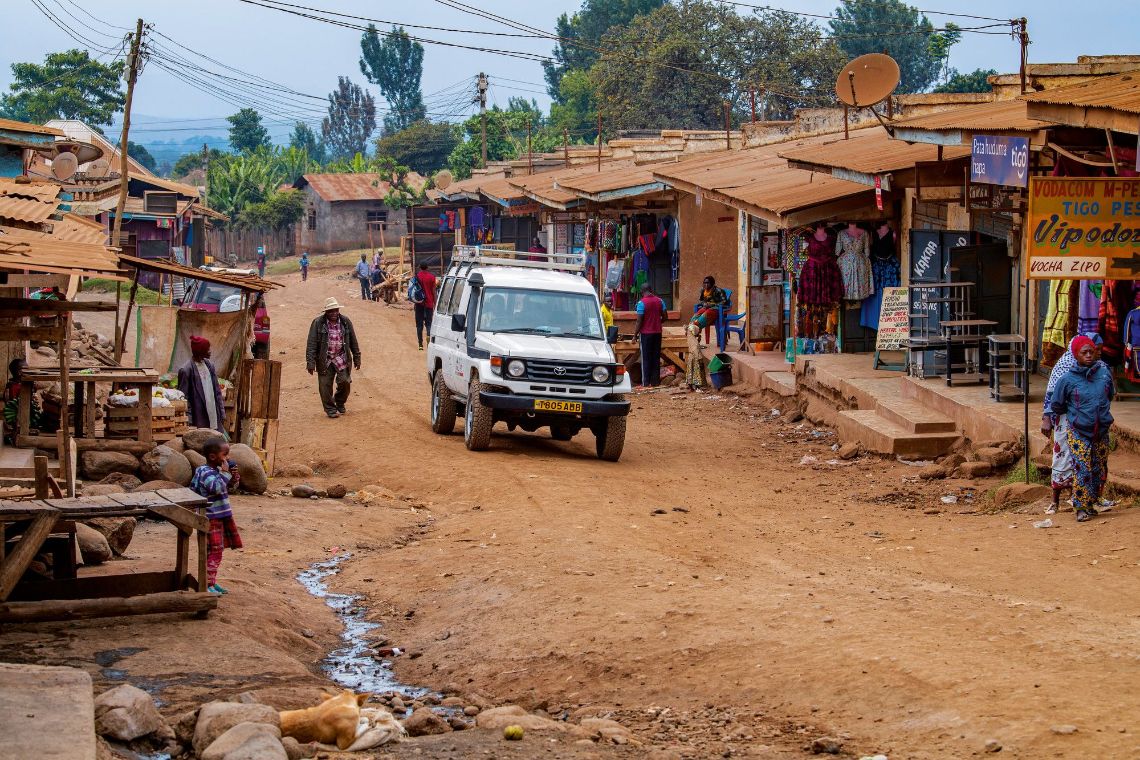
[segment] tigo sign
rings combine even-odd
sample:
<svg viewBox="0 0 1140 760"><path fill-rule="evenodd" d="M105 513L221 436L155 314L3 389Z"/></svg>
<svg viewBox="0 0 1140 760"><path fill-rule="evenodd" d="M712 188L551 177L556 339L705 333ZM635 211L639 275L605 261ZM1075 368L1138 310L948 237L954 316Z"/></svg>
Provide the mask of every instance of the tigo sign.
<svg viewBox="0 0 1140 760"><path fill-rule="evenodd" d="M1034 177L1030 179L1027 227L1029 275L1030 279L1101 279L1128 280L1140 278L1140 178L1058 178Z"/></svg>
<svg viewBox="0 0 1140 760"><path fill-rule="evenodd" d="M971 179L972 183L1022 187L1026 187L1028 180L1029 144L1028 138L980 135L975 135L972 140Z"/></svg>

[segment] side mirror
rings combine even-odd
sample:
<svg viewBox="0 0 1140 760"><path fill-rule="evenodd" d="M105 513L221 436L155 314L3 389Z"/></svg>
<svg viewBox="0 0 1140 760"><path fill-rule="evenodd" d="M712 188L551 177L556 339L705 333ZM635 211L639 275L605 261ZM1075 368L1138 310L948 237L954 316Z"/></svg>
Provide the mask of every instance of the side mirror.
<svg viewBox="0 0 1140 760"><path fill-rule="evenodd" d="M466 329L466 315L462 314L453 314L451 320L451 329L455 332L464 332Z"/></svg>
<svg viewBox="0 0 1140 760"><path fill-rule="evenodd" d="M618 326L614 325L607 328L606 339L609 344L613 345L617 343L619 335L619 331Z"/></svg>

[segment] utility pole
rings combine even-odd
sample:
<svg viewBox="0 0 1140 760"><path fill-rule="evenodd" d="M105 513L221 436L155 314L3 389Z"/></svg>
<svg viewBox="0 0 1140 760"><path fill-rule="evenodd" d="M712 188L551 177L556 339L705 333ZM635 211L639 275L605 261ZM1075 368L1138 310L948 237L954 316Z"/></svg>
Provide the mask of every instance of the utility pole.
<svg viewBox="0 0 1140 760"><path fill-rule="evenodd" d="M124 107L124 116L120 144L120 185L111 243L112 247L119 247L123 214L129 186L128 139L134 89L141 62L140 55L144 21L139 17L127 62L127 89Z"/></svg>
<svg viewBox="0 0 1140 760"><path fill-rule="evenodd" d="M602 115L599 108L597 119L597 171L601 172L602 156Z"/></svg>
<svg viewBox="0 0 1140 760"><path fill-rule="evenodd" d="M766 87L760 87L761 111L761 120L767 123L768 119L767 103L766 92Z"/></svg>
<svg viewBox="0 0 1140 760"><path fill-rule="evenodd" d="M751 122L755 124L757 120L756 117L757 113L756 108L756 90L754 86L750 86L751 114Z"/></svg>
<svg viewBox="0 0 1140 760"><path fill-rule="evenodd" d="M730 111L731 105L728 101L724 101L722 107L724 118L724 122L726 141L726 149L731 149L730 120Z"/></svg>
<svg viewBox="0 0 1140 760"><path fill-rule="evenodd" d="M487 163L487 136L486 113L486 106L488 83L487 75L480 71L477 82L481 121L481 147L482 167L486 169Z"/></svg>
<svg viewBox="0 0 1140 760"><path fill-rule="evenodd" d="M533 162L532 139L532 120L528 118L527 131L527 143L528 165L528 174L533 176Z"/></svg>
<svg viewBox="0 0 1140 760"><path fill-rule="evenodd" d="M568 128L564 128L564 166L569 166L568 148L569 136L568 132Z"/></svg>
<svg viewBox="0 0 1140 760"><path fill-rule="evenodd" d="M1023 17L1017 20L1018 31L1016 33L1020 46L1020 86L1021 94L1026 94L1028 90L1027 81L1028 46L1030 42L1029 36L1027 30L1027 18Z"/></svg>

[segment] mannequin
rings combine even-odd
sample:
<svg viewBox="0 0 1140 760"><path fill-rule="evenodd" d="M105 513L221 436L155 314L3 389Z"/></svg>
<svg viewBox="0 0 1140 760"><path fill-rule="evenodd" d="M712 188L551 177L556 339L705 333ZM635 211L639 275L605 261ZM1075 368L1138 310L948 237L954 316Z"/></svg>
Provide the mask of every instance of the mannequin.
<svg viewBox="0 0 1140 760"><path fill-rule="evenodd" d="M798 295L801 304L819 306L831 306L839 302L843 297L843 279L833 253L834 244L826 225L820 223L807 243L807 258L800 276Z"/></svg>
<svg viewBox="0 0 1140 760"><path fill-rule="evenodd" d="M852 222L838 234L835 247L844 287L844 298L850 301L862 301L874 293L870 257L870 240L866 232Z"/></svg>
<svg viewBox="0 0 1140 760"><path fill-rule="evenodd" d="M863 302L861 309L860 324L864 327L878 330L883 288L896 287L901 284L901 270L896 251L896 236L888 221L883 221L871 235L871 264L874 294Z"/></svg>

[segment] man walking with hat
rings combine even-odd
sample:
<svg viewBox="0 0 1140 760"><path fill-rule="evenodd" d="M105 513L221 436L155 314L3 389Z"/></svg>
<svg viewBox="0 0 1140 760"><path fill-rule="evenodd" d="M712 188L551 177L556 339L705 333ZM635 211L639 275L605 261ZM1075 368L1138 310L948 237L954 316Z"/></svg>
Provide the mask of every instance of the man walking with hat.
<svg viewBox="0 0 1140 760"><path fill-rule="evenodd" d="M309 331L306 354L307 372L318 376L318 387L323 408L329 418L336 418L346 412L345 404L351 389L351 366L359 371L361 364L361 355L357 338L351 321L340 313L341 306L333 296L326 300L322 314L313 320Z"/></svg>
<svg viewBox="0 0 1140 760"><path fill-rule="evenodd" d="M186 397L189 423L192 427L210 429L223 432L225 417L223 400L216 369L211 360L211 344L204 336L190 336L192 359L183 365L178 371L178 388Z"/></svg>

